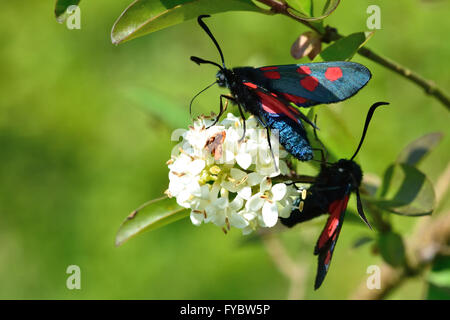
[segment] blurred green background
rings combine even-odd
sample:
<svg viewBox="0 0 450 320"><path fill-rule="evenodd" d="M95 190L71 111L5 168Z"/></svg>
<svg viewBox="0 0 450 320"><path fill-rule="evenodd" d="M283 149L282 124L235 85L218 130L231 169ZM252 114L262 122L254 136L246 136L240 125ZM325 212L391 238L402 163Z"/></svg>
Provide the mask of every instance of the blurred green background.
<svg viewBox="0 0 450 320"><path fill-rule="evenodd" d="M167 111L165 98L176 104L184 126L189 123L188 102L194 94L214 80L215 70L207 66L199 67L188 60L190 55L217 60L218 56L211 42L193 20L115 47L111 43L109 33L114 21L131 0L81 2L81 30L70 30L53 19L54 1L6 1L0 12L0 37L3 41L0 54L0 299L285 299L290 285L276 268L260 242L244 243L245 239L237 229L225 236L220 229L212 225L193 226L188 219L140 236L118 248L114 247L114 236L124 217L141 203L161 195L168 183L166 162L173 144L169 141L172 127L148 112L149 105L137 102L136 91L160 98L149 107ZM437 149L419 167L435 182L449 161L449 112L434 99L426 96L418 87L370 61L358 56L353 60L367 65L374 75L369 85L354 98L339 105L317 108L322 137L338 156L345 157L351 155L359 138L366 112L373 102L383 100L391 102L391 106L376 114L358 161L366 172L380 175L407 143L428 132L441 131L447 135ZM370 48L402 63L445 88L450 89L449 67L448 16L450 5L448 1L429 2L416 0L365 1L343 1L337 11L326 20L344 34L366 30L366 9L369 4L379 4L382 10L382 27L369 42ZM306 28L286 18L239 12L216 15L208 21L222 47L229 66L297 63L289 54L291 43ZM358 236L370 233L362 223L346 223L327 280L319 291L312 290L317 260L312 254L314 244L323 223L322 219L282 234L292 254L305 262L308 271L304 289L306 299L346 299L366 277L366 266L381 263L380 257L372 254L369 246L354 250L350 247ZM420 299L427 289L419 278L408 282L389 298ZM217 110L219 89L213 88L199 98L194 108L196 113ZM66 267L73 264L80 266L82 290L66 289ZM392 217L398 231L408 236L419 219L397 217ZM349 130L330 125L337 118L342 120Z"/></svg>

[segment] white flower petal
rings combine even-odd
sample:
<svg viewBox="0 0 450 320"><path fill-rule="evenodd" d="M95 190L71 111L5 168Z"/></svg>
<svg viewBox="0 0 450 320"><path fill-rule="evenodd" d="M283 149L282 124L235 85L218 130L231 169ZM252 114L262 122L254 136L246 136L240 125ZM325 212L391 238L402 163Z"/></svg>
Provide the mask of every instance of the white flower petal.
<svg viewBox="0 0 450 320"><path fill-rule="evenodd" d="M221 198L217 199L214 203L214 206L216 206L216 208L224 210L222 209L225 209L228 205L228 198Z"/></svg>
<svg viewBox="0 0 450 320"><path fill-rule="evenodd" d="M240 180L244 178L244 177L248 175L243 171L239 169L235 168L231 168L230 171L230 175L233 179L238 180Z"/></svg>
<svg viewBox="0 0 450 320"><path fill-rule="evenodd" d="M288 175L290 172L290 170L285 161L281 160L279 162L279 169L280 173L284 175Z"/></svg>
<svg viewBox="0 0 450 320"><path fill-rule="evenodd" d="M289 217L291 213L293 208L290 205L285 207L279 212L279 216L283 218L287 218Z"/></svg>
<svg viewBox="0 0 450 320"><path fill-rule="evenodd" d="M226 180L221 182L221 187L224 189L228 190L230 192L236 193L240 189L237 185L236 187L236 183L234 183L228 180Z"/></svg>
<svg viewBox="0 0 450 320"><path fill-rule="evenodd" d="M239 153L236 157L236 161L239 166L245 170L249 168L252 163L252 157L250 153Z"/></svg>
<svg viewBox="0 0 450 320"><path fill-rule="evenodd" d="M279 183L275 185L274 185L271 190L272 194L272 200L277 201L278 201L284 198L286 194L287 188L285 184L283 183Z"/></svg>
<svg viewBox="0 0 450 320"><path fill-rule="evenodd" d="M249 225L249 222L242 217L242 216L237 213L234 212L231 214L230 221L231 226L242 229Z"/></svg>
<svg viewBox="0 0 450 320"><path fill-rule="evenodd" d="M264 176L263 176L256 172L250 172L252 173L248 174L247 185L252 186L257 185L261 183Z"/></svg>
<svg viewBox="0 0 450 320"><path fill-rule="evenodd" d="M257 214L253 212L244 212L242 213L241 213L244 218L249 221L250 221L256 218L257 216Z"/></svg>
<svg viewBox="0 0 450 320"><path fill-rule="evenodd" d="M204 220L204 216L203 214L199 214L197 213L191 212L190 217L191 221L195 226L199 226L202 222Z"/></svg>
<svg viewBox="0 0 450 320"><path fill-rule="evenodd" d="M193 175L198 175L205 167L205 162L204 160L196 159L190 163L188 168L190 173Z"/></svg>
<svg viewBox="0 0 450 320"><path fill-rule="evenodd" d="M225 213L224 215L222 210L222 213L218 214L215 215L211 217L211 222L218 226L224 226L225 224Z"/></svg>
<svg viewBox="0 0 450 320"><path fill-rule="evenodd" d="M191 196L190 192L184 190L177 196L176 200L179 205L186 208L190 208L190 200Z"/></svg>
<svg viewBox="0 0 450 320"><path fill-rule="evenodd" d="M269 177L265 177L260 184L260 192L264 192L268 190L272 187L272 183L270 178Z"/></svg>
<svg viewBox="0 0 450 320"><path fill-rule="evenodd" d="M187 186L186 190L194 196L197 197L201 197L202 195L202 190L198 182L190 182L192 183Z"/></svg>
<svg viewBox="0 0 450 320"><path fill-rule="evenodd" d="M265 202L262 211L262 216L264 223L266 227L274 227L278 220L278 209L276 203Z"/></svg>
<svg viewBox="0 0 450 320"><path fill-rule="evenodd" d="M261 198L261 194L259 193L257 193L248 200L246 204L246 208L251 212L256 212L261 209L264 204L264 199Z"/></svg>
<svg viewBox="0 0 450 320"><path fill-rule="evenodd" d="M210 190L210 188L208 184L201 186L201 198L204 199L208 199L209 194Z"/></svg>
<svg viewBox="0 0 450 320"><path fill-rule="evenodd" d="M209 200L211 201L215 201L218 197L218 195L221 189L220 183L214 183L209 194Z"/></svg>
<svg viewBox="0 0 450 320"><path fill-rule="evenodd" d="M244 199L247 200L251 199L252 191L251 187L247 186L238 191L239 198L240 197Z"/></svg>
<svg viewBox="0 0 450 320"><path fill-rule="evenodd" d="M168 189L170 194L175 197L184 189L184 185L175 181L170 181Z"/></svg>

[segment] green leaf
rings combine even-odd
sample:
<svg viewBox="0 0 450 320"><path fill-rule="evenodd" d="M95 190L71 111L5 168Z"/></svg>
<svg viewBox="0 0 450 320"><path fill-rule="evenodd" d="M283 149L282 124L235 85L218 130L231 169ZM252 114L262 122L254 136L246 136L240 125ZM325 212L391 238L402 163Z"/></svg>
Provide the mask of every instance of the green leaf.
<svg viewBox="0 0 450 320"><path fill-rule="evenodd" d="M300 19L307 21L312 21L323 20L336 10L341 0L329 0L326 2L322 11L319 15L314 15L314 9L313 0L287 0L291 3L295 3L292 8L288 8L288 12L292 15ZM301 7L301 9L297 10L296 7Z"/></svg>
<svg viewBox="0 0 450 320"><path fill-rule="evenodd" d="M310 121L314 122L314 117L315 119L316 111L315 113L316 108L310 108L310 109L307 114L306 116Z"/></svg>
<svg viewBox="0 0 450 320"><path fill-rule="evenodd" d="M393 164L386 170L383 181L380 194L379 199L371 201L376 205L382 209L396 214L410 216L419 216L431 214L434 208L435 196L433 185L425 175L416 168L405 164Z"/></svg>
<svg viewBox="0 0 450 320"><path fill-rule="evenodd" d="M355 249L359 248L369 243L370 243L375 240L373 237L369 236L362 236L358 238L353 242L352 248Z"/></svg>
<svg viewBox="0 0 450 320"><path fill-rule="evenodd" d="M155 0L135 0L120 16L115 22L111 33L111 37L113 44L117 44L172 26L197 17L202 14L212 14L229 11L247 11L266 12L253 4L251 0Z"/></svg>
<svg viewBox="0 0 450 320"><path fill-rule="evenodd" d="M441 287L436 285L432 283L431 282L428 286L428 290L426 299L429 300L450 300L450 287Z"/></svg>
<svg viewBox="0 0 450 320"><path fill-rule="evenodd" d="M450 300L450 256L437 256L434 262L431 270L428 276L429 286L427 294L427 299L432 300L437 299L441 299Z"/></svg>
<svg viewBox="0 0 450 320"><path fill-rule="evenodd" d="M405 259L405 248L402 237L396 233L390 232L380 233L378 237L378 246L381 255L385 262L394 267L399 267L404 265Z"/></svg>
<svg viewBox="0 0 450 320"><path fill-rule="evenodd" d="M359 33L354 33L335 42L329 46L321 52L320 57L325 61L343 61L350 60L362 46L364 46L367 42L372 36L374 32L367 32L369 33L361 32L357 32Z"/></svg>
<svg viewBox="0 0 450 320"><path fill-rule="evenodd" d="M428 281L436 285L441 286L450 287L450 256L444 256L438 255L433 264L432 270L430 272L428 276Z"/></svg>
<svg viewBox="0 0 450 320"><path fill-rule="evenodd" d="M54 13L56 18L59 23L63 23L67 17L67 15L66 10L72 5L78 5L80 1L81 0L57 0L55 5L55 9Z"/></svg>
<svg viewBox="0 0 450 320"><path fill-rule="evenodd" d="M171 128L185 128L189 123L188 108L180 108L181 104L174 101L167 96L147 88L130 87L123 90L123 93L125 97L137 105L142 107L146 111L147 111L154 117L161 120Z"/></svg>
<svg viewBox="0 0 450 320"><path fill-rule="evenodd" d="M166 196L161 198L152 200L143 205L139 208L131 213L124 221L118 231L115 240L116 246L119 246L131 238L145 231L153 230L181 219L187 217L190 211L177 205L175 198L169 198Z"/></svg>
<svg viewBox="0 0 450 320"><path fill-rule="evenodd" d="M312 8L312 0L286 0L286 3L293 9L301 14L305 16L310 17L313 15Z"/></svg>
<svg viewBox="0 0 450 320"><path fill-rule="evenodd" d="M436 147L443 138L443 134L439 132L433 132L425 135L412 142L402 150L402 151L398 156L396 161L399 163L405 163L411 166L415 166L431 151Z"/></svg>
<svg viewBox="0 0 450 320"><path fill-rule="evenodd" d="M365 194L369 197L371 197L375 196L377 192L381 185L381 179L378 175L371 173L365 173L363 177L362 186L363 189Z"/></svg>

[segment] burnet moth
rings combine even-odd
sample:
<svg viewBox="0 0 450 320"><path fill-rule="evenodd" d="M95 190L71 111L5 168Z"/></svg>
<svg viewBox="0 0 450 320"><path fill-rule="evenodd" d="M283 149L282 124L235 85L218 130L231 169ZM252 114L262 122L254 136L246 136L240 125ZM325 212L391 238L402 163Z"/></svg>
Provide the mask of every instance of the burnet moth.
<svg viewBox="0 0 450 320"><path fill-rule="evenodd" d="M356 94L371 79L371 72L364 66L357 63L343 61L269 66L257 68L249 67L226 68L223 53L218 43L203 20L210 15L202 15L197 18L199 24L212 40L220 54L222 65L217 63L192 56L191 60L198 64L211 64L219 68L215 82L203 90L199 94L216 83L221 87L230 89L231 95L220 95L220 111L216 123L224 111L223 99L227 99L234 103L238 106L241 117L245 119L242 109L253 114L266 129L269 134L269 129L278 130L280 143L288 152L301 161L312 160L313 154L302 120L315 127L313 123L295 107L309 107L320 104L328 104L344 100Z"/></svg>
<svg viewBox="0 0 450 320"><path fill-rule="evenodd" d="M324 214L329 213L329 217L323 230L317 242L313 253L318 256L318 265L315 283L315 290L320 287L328 271L333 253L341 230L349 198L352 192L356 193L358 214L367 225L371 227L364 213L359 191L363 175L360 167L357 163L353 161L360 149L364 140L370 121L376 108L380 106L390 104L385 102L377 102L371 106L368 112L360 142L354 154L349 160L345 159L341 159L335 163L330 164L322 159L321 169L313 184L307 189L302 190L302 194L294 203L296 209L292 211L289 218L280 218L281 222L286 226L291 227L297 224L314 218Z"/></svg>

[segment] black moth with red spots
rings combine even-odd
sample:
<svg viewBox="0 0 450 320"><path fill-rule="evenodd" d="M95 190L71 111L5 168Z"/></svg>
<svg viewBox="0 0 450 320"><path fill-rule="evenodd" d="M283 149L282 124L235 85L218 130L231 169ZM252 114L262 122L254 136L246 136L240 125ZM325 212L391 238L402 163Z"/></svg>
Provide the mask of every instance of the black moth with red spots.
<svg viewBox="0 0 450 320"><path fill-rule="evenodd" d="M231 95L220 95L220 110L217 121L224 111L223 104L223 99L227 99L238 105L239 112L244 119L244 111L251 112L267 130L277 130L280 142L286 150L299 160L303 161L312 160L313 154L302 120L314 126L296 107L309 107L320 104L327 104L342 101L356 94L371 79L371 73L367 68L360 64L344 61L270 66L258 68L248 67L241 67L230 69L226 68L222 51L216 40L202 19L209 15L198 16L198 23L210 37L217 48L223 65L196 57L190 59L198 64L212 64L219 68L216 77L216 82L219 86L229 88Z"/></svg>
<svg viewBox="0 0 450 320"><path fill-rule="evenodd" d="M351 192L355 192L357 197L357 207L358 213L364 222L370 227L370 225L364 213L359 193L359 188L361 184L363 175L360 166L353 161L357 154L364 140L367 129L375 109L380 106L389 104L385 102L379 102L372 105L367 115L362 136L359 144L353 156L349 160L342 159L335 163L330 165L322 158L321 169L312 186L302 192L302 196L298 198L294 204L296 208L291 213L290 218L279 218L285 226L292 227L297 224L328 213L329 217L314 249L314 254L318 256L318 265L315 283L315 290L320 287L328 271L332 256L343 224L345 213Z"/></svg>

